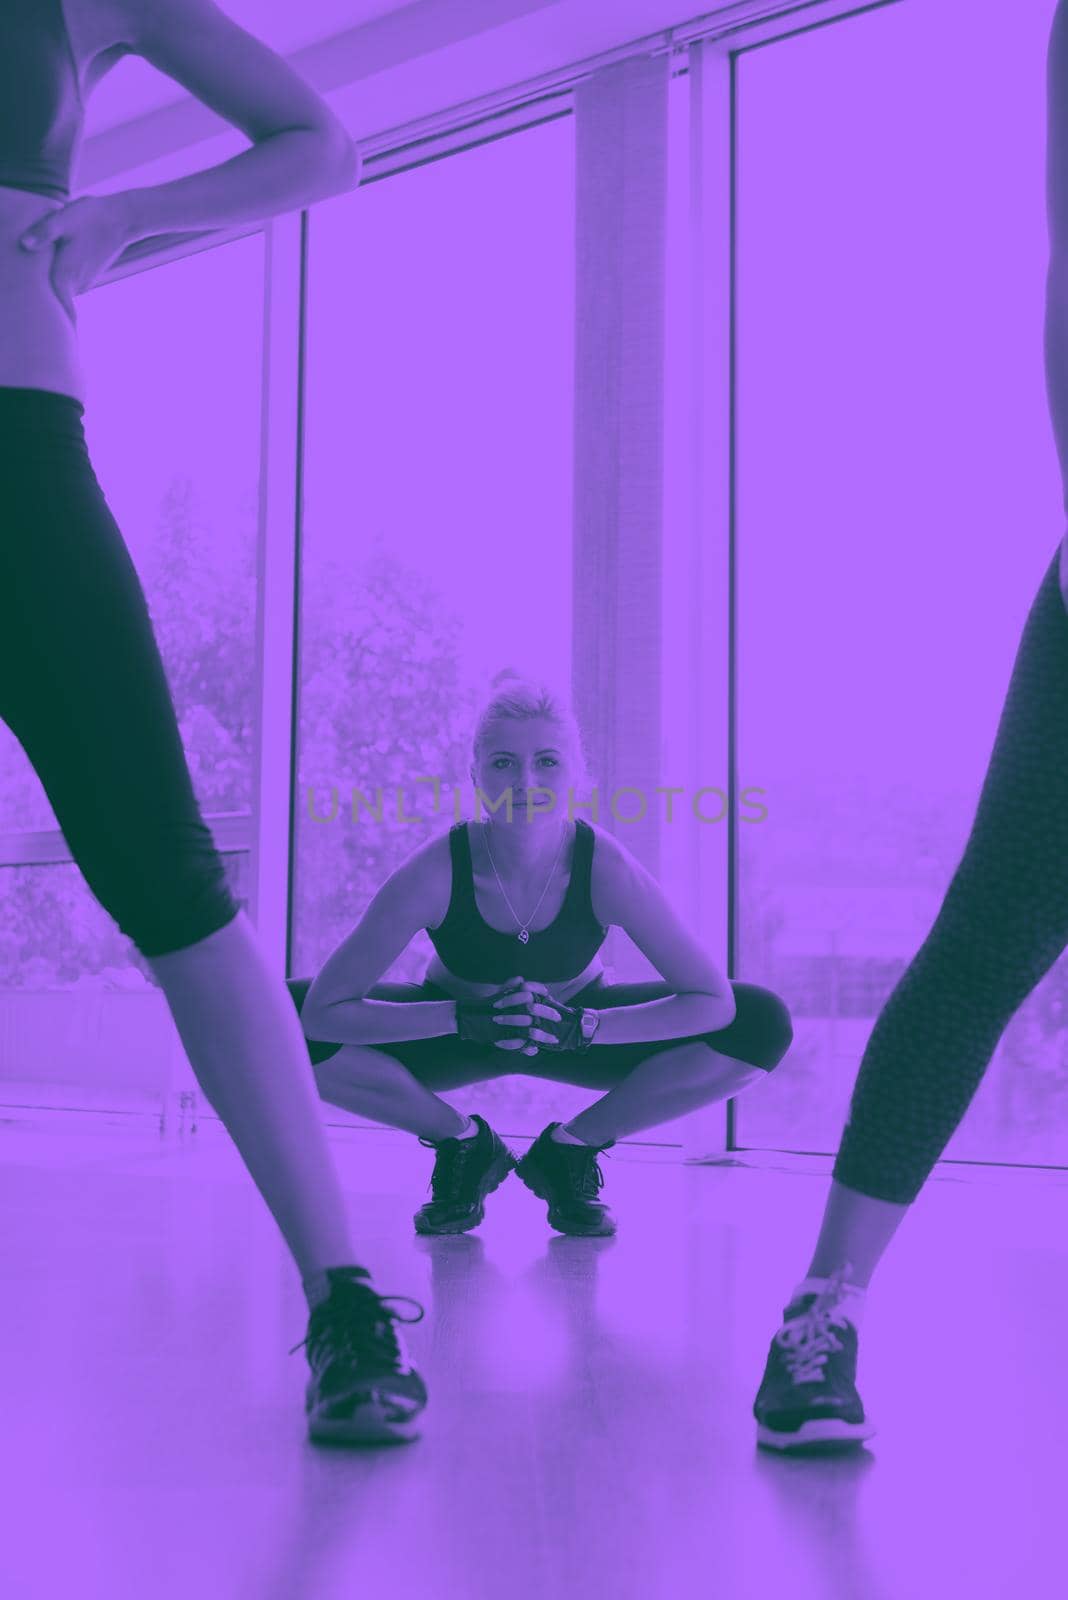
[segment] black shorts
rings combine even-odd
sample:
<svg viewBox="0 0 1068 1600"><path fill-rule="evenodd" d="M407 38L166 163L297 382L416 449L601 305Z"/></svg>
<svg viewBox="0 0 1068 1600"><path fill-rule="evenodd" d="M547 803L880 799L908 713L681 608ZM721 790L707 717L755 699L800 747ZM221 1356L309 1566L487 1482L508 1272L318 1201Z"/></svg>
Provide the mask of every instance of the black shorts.
<svg viewBox="0 0 1068 1600"><path fill-rule="evenodd" d="M608 1089L625 1078L641 1061L685 1043L704 1042L714 1051L769 1071L783 1058L793 1036L788 1009L774 993L757 985L733 982L737 1013L730 1025L719 1031L680 1038L592 1046L585 1051L541 1052L535 1057L466 1041L455 1034L366 1046L400 1061L423 1085L438 1092L512 1075L528 1076L594 1089ZM569 1004L604 1009L639 1004L671 996L675 991L663 980L609 985L600 975L571 998ZM402 1003L439 1001L454 997L426 980L421 984L379 983L367 992L366 999ZM345 1046L308 1040L311 1059L315 1065L330 1058ZM303 1007L312 979L290 979L287 984L299 1012Z"/></svg>
<svg viewBox="0 0 1068 1600"><path fill-rule="evenodd" d="M175 710L138 573L91 465L82 427L82 403L52 391L0 386L0 715L18 738L40 780L72 856L97 900L147 958L192 945L229 922L239 912L212 836L201 815L183 750Z"/></svg>

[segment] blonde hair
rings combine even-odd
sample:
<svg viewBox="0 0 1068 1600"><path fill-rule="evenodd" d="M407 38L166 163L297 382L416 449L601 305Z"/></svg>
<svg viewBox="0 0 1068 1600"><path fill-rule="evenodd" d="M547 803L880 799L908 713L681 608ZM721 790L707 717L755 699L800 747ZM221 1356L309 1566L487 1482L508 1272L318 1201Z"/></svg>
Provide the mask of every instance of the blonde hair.
<svg viewBox="0 0 1068 1600"><path fill-rule="evenodd" d="M504 718L523 720L542 718L555 724L562 729L570 746L575 766L574 783L577 790L592 783L581 733L569 698L562 689L545 679L525 675L512 668L502 668L491 680L490 691L476 720L472 744L473 762L477 767L489 722Z"/></svg>

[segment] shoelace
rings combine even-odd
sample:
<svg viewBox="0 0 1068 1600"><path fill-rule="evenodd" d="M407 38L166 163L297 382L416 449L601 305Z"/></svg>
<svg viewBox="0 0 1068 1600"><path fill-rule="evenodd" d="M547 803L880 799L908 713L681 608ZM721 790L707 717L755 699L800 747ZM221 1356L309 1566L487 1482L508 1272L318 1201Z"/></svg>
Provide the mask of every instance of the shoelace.
<svg viewBox="0 0 1068 1600"><path fill-rule="evenodd" d="M376 1365L395 1371L401 1368L402 1355L394 1322L418 1323L425 1314L424 1307L410 1296L381 1296L364 1281L334 1276L330 1297L312 1311L307 1336L290 1350L291 1355L307 1345L310 1358L321 1354L363 1360L373 1357ZM386 1302L404 1302L416 1308L418 1315L411 1317L400 1316Z"/></svg>
<svg viewBox="0 0 1068 1600"><path fill-rule="evenodd" d="M585 1198L594 1199L604 1184L604 1176L597 1159L596 1155L592 1155L585 1166L580 1179L579 1192Z"/></svg>
<svg viewBox="0 0 1068 1600"><path fill-rule="evenodd" d="M827 1288L817 1296L807 1311L785 1321L775 1336L775 1341L782 1351L787 1372L795 1385L825 1381L824 1367L830 1354L844 1348L833 1329L835 1319L831 1316L843 1282L852 1269L847 1265L837 1270L829 1279Z"/></svg>
<svg viewBox="0 0 1068 1600"><path fill-rule="evenodd" d="M605 1181L604 1176L599 1164L598 1157L607 1152L604 1147L581 1147L554 1140L555 1148L566 1151L578 1170L577 1194L582 1198L595 1199Z"/></svg>
<svg viewBox="0 0 1068 1600"><path fill-rule="evenodd" d="M434 1149L439 1153L427 1187L436 1202L449 1202L459 1198L468 1161L479 1138L476 1134L466 1139L437 1142L421 1138L419 1142L429 1148Z"/></svg>

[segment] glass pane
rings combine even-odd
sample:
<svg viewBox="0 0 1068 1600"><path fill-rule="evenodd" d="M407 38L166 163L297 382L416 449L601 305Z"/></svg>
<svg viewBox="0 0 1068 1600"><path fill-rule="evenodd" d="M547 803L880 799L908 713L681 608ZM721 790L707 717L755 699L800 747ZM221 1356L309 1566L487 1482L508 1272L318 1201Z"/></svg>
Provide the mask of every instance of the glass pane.
<svg viewBox="0 0 1068 1600"><path fill-rule="evenodd" d="M260 424L263 240L257 236L107 285L79 301L79 323L88 388L84 426L95 471L140 572L167 668L198 797L207 818L230 815L228 840L238 844L251 799L256 523ZM53 1053L49 1072L66 1084L82 1084L89 1103L156 1070L158 1063L117 999L93 1024L56 990L155 989L146 965L89 892L76 865L48 860L61 842L45 792L14 736L0 723L0 783L5 859L0 875L0 1004L6 1008L0 1080L34 1077L36 992L48 991L56 1024L68 1012L70 1048ZM240 848L225 855L232 884L241 899L247 895L248 851ZM112 1048L94 1048L103 1028ZM28 829L46 837L19 841ZM13 865L23 847L28 865Z"/></svg>
<svg viewBox="0 0 1068 1600"><path fill-rule="evenodd" d="M536 667L566 681L570 674L574 210L573 125L566 118L419 168L316 207L311 224L299 779L293 972L311 976L355 924L377 888L417 844L453 821L454 792L460 815L474 815L468 768L474 717L483 688L501 666ZM502 1126L538 1127L544 1085L516 1078L477 1092ZM420 981L433 950L424 931L381 974L385 981ZM373 801L382 790L383 820L350 810L354 787ZM433 786L417 780L438 778L442 787L436 813Z"/></svg>
<svg viewBox="0 0 1068 1600"><path fill-rule="evenodd" d="M264 240L259 234L114 283L88 298L80 319L89 391L84 424L96 471L142 576L172 688L197 794L205 814L250 813L252 778L257 514L260 453Z"/></svg>
<svg viewBox="0 0 1068 1600"><path fill-rule="evenodd" d="M740 827L741 976L779 988L796 1013L796 1045L779 1073L738 1102L741 1144L835 1150L861 1055L879 1008L929 929L968 834L1025 615L1063 529L1062 491L1045 401L1041 335L1047 252L1044 203L1044 71L1053 0L1003 13L958 0L930 0L923 6L893 5L743 56L740 63L739 340L739 778L766 790L767 820ZM1012 1022L977 1100L948 1154L989 1160L1068 1161L1068 1069L1055 1001L1068 976L1063 960Z"/></svg>

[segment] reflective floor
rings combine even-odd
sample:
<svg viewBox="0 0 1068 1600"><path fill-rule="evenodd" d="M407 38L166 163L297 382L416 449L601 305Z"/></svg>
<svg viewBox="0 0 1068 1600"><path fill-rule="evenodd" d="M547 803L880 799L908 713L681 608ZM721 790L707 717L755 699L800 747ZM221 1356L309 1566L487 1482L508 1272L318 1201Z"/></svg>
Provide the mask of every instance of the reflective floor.
<svg viewBox="0 0 1068 1600"><path fill-rule="evenodd" d="M499 1193L479 1236L426 1242L411 1235L409 1216L425 1196L431 1153L399 1135L351 1131L334 1136L348 1196L380 1288L419 1296L428 1312L408 1340L432 1387L423 1441L376 1455L318 1451L305 1441L301 1416L303 1309L298 1282L242 1169L216 1126L168 1139L122 1119L46 1117L0 1123L3 1481L0 1584L16 1600L67 1595L327 1600L361 1594L443 1600L637 1599L704 1595L879 1600L1063 1594L1064 1492L1059 1447L1068 1434L1065 1334L1068 1303L1068 1177L949 1173L929 1186L872 1290L862 1345L862 1388L881 1433L854 1459L794 1462L756 1452L749 1407L783 1298L804 1266L827 1180L820 1174L739 1167L684 1167L669 1150L628 1146L606 1160L606 1194L621 1220L616 1241L563 1240L547 1231L542 1206L512 1178Z"/></svg>

